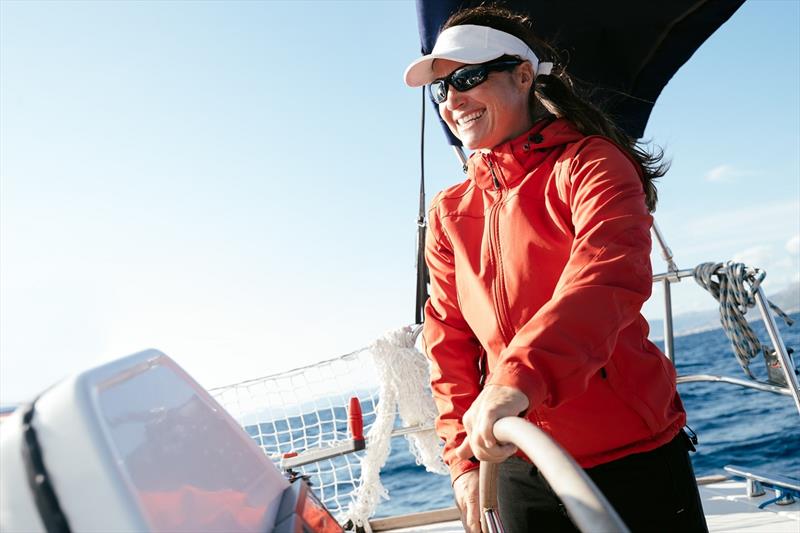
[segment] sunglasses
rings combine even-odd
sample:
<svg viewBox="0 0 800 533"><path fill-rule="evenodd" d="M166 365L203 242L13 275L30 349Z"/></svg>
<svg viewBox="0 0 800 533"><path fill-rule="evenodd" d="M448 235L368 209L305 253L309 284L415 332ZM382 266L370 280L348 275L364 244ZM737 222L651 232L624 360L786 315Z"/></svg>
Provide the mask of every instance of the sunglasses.
<svg viewBox="0 0 800 533"><path fill-rule="evenodd" d="M510 70L524 61L517 59L502 59L502 58L480 64L469 65L456 69L450 74L443 78L435 80L429 85L432 97L435 103L440 104L447 100L448 86L451 86L461 93L470 90L486 81L490 72Z"/></svg>

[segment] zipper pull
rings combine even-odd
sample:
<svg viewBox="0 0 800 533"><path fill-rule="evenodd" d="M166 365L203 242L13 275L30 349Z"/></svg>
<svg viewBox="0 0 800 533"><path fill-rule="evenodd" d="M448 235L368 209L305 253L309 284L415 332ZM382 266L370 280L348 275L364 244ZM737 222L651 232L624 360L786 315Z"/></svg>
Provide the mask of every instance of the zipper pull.
<svg viewBox="0 0 800 533"><path fill-rule="evenodd" d="M495 173L493 163L491 159L487 158L487 162L492 176L494 186L497 191L500 187L500 183Z"/></svg>

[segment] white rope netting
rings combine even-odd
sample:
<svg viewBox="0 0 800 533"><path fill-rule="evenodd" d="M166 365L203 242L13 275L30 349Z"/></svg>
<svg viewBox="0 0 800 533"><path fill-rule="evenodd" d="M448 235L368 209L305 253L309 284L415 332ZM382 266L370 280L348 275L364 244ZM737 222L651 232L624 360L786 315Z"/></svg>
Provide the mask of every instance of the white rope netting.
<svg viewBox="0 0 800 533"><path fill-rule="evenodd" d="M388 333L369 347L306 367L211 390L211 394L223 405L274 462L279 465L282 454L332 446L349 438L347 426L349 398L355 396L360 399L367 442L366 450L324 460L297 468L298 473L308 477L316 494L341 523L350 521L353 525L369 530L368 518L373 516L380 502L389 497L380 480L380 472L390 453L392 432L400 426L431 426L437 412L430 392L428 360L414 347L415 335L410 326ZM441 458L441 443L432 430L407 434L410 450L417 462L431 472L446 475L447 470Z"/></svg>

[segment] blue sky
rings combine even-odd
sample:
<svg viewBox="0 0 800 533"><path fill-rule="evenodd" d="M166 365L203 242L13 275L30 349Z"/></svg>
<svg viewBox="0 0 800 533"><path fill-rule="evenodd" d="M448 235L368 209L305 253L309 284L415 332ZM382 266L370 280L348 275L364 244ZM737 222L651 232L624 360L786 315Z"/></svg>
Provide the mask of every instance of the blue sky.
<svg viewBox="0 0 800 533"><path fill-rule="evenodd" d="M413 320L420 94L402 85L401 72L419 51L413 2L4 2L0 2L0 402L20 401L74 370L151 347L163 350L209 388L271 373L354 350ZM737 259L768 269L767 289L774 292L799 278L800 184L800 2L751 0L677 74L657 103L645 136L664 147L674 166L661 183L657 218L683 269L703 261ZM430 112L426 154L429 195L463 177ZM677 311L711 308L714 301L686 282L677 292ZM658 298L646 307L648 317L657 317ZM655 270L664 270L656 255Z"/></svg>

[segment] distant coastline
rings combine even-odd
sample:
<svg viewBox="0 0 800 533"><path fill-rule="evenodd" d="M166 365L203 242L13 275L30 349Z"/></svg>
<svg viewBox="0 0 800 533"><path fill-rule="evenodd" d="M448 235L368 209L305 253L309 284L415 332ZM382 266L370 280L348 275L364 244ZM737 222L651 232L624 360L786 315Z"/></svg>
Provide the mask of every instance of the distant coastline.
<svg viewBox="0 0 800 533"><path fill-rule="evenodd" d="M676 337L689 335L720 328L719 309L709 309L711 310L682 313L673 317L673 330ZM768 299L788 314L800 312L800 283L795 282L784 289L768 296ZM648 320L650 327L650 339L654 341L662 341L664 337L663 332L663 319ZM751 321L761 321L761 314L756 310L752 308L746 316Z"/></svg>

